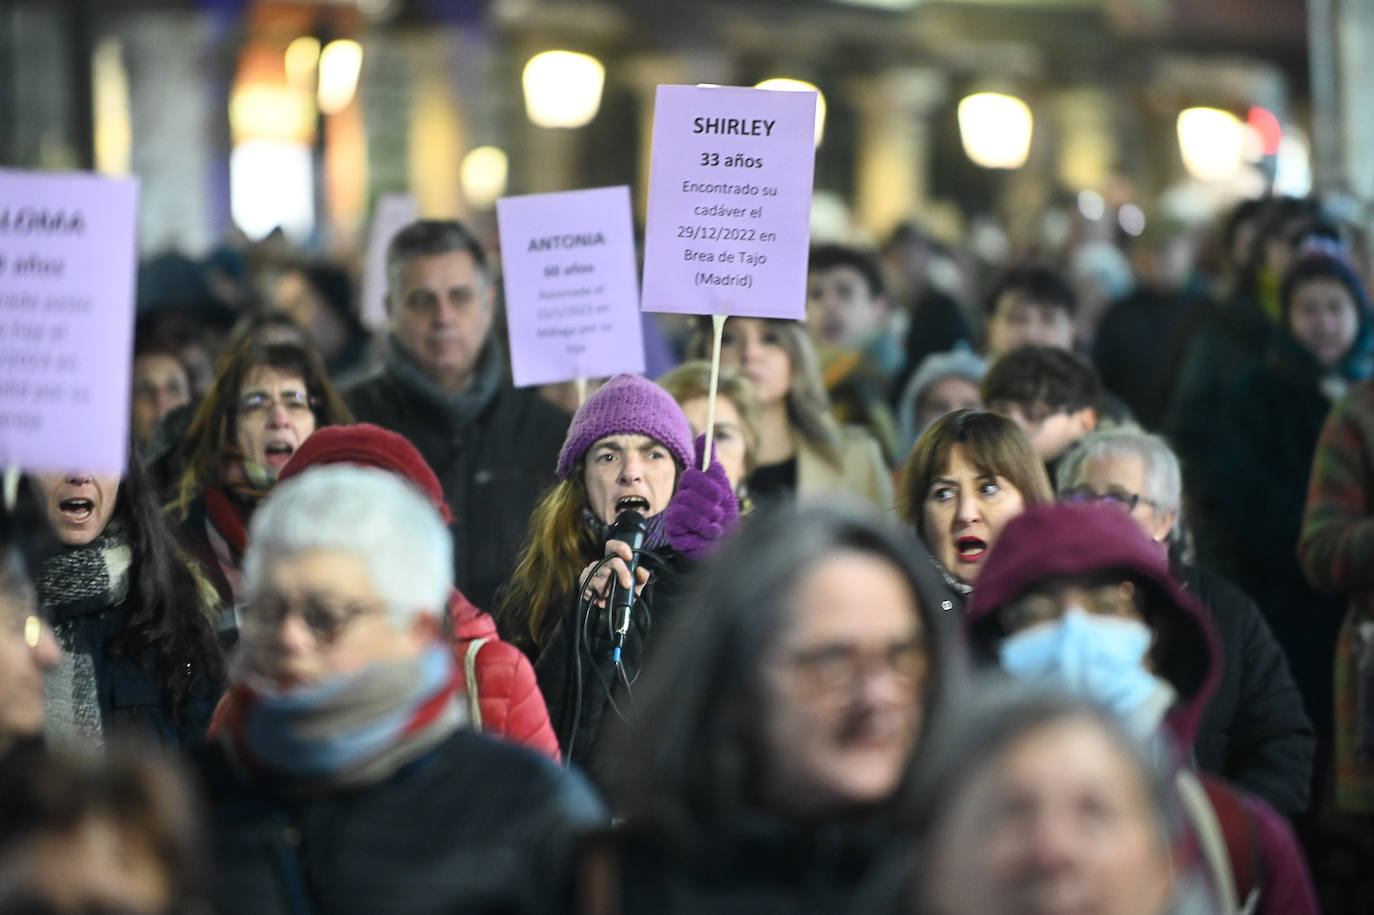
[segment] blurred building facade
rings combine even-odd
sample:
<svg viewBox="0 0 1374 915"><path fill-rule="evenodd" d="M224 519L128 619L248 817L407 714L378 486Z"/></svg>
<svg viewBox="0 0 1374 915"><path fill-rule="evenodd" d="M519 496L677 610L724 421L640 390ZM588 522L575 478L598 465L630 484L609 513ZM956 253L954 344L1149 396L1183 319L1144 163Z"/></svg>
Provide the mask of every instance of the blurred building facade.
<svg viewBox="0 0 1374 915"><path fill-rule="evenodd" d="M964 236L981 213L996 219L1022 248L1046 230L1042 214L1057 206L1117 213L1122 206L1187 221L1239 196L1269 191L1304 192L1310 182L1374 199L1374 98L1374 4L1345 0L1046 0L702 0L689 4L627 0L11 0L0 13L0 117L11 127L0 141L0 165L27 168L89 168L138 176L142 182L141 250L198 253L238 231L254 239L280 225L293 240L325 251L352 250L363 236L371 206L381 193L411 192L425 215L461 215L489 227L495 196L629 183L643 212L654 89L658 83L754 84L776 76L808 81L824 93L826 114L816 167L817 234L878 239L904 220L915 219L938 235ZM1014 168L984 168L970 144L976 112L960 103L982 92L1019 99L1030 113L1030 139ZM591 119L579 127L538 126L529 93L554 93L551 104L571 111L584 78L571 60L542 86L523 86L528 61L550 49L589 55L602 68ZM992 143L1012 142L1015 125L1004 115L986 115ZM1212 113L1184 126L1179 113L1196 107Z"/></svg>

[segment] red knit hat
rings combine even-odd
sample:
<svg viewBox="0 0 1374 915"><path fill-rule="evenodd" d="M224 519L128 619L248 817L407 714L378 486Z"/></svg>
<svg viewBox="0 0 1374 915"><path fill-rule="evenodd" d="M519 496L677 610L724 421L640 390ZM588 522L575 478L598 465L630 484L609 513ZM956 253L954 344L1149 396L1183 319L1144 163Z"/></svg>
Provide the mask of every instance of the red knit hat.
<svg viewBox="0 0 1374 915"><path fill-rule="evenodd" d="M339 425L323 427L311 434L282 469L278 477L281 482L315 465L348 463L377 468L398 474L409 481L427 495L447 525L454 518L444 499L441 485L434 472L411 442L400 434L372 424L360 423L353 425Z"/></svg>

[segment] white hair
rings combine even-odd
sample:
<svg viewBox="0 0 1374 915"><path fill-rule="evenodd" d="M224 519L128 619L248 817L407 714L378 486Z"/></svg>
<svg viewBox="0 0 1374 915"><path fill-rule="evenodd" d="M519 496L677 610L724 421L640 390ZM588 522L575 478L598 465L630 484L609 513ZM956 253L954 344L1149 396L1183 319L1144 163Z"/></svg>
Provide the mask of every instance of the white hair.
<svg viewBox="0 0 1374 915"><path fill-rule="evenodd" d="M1057 468L1057 489L1062 494L1078 484L1085 465L1090 460L1118 457L1135 457L1142 461L1144 469L1146 491L1140 495L1152 502L1161 513L1179 512L1181 504L1181 473L1178 458L1169 445L1161 436L1125 427L1093 432L1086 436L1066 455Z"/></svg>
<svg viewBox="0 0 1374 915"><path fill-rule="evenodd" d="M318 549L351 553L366 569L371 583L388 607L394 624L407 626L419 612L442 617L453 585L452 538L429 498L395 474L378 469L342 464L314 467L276 486L254 513L243 566L245 591L249 596L260 593L266 568L272 560Z"/></svg>

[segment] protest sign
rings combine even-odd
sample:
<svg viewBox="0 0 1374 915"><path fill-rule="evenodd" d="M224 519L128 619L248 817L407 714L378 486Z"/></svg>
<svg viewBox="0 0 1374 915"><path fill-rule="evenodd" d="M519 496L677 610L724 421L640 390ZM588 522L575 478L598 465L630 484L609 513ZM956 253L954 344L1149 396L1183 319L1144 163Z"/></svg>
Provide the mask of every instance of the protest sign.
<svg viewBox="0 0 1374 915"><path fill-rule="evenodd" d="M375 203L369 232L363 278L360 318L366 328L373 330L386 326L388 319L385 304L387 288L386 265L386 251L392 237L401 229L418 218L418 206L411 194L380 194Z"/></svg>
<svg viewBox="0 0 1374 915"><path fill-rule="evenodd" d="M17 466L29 471L123 473L128 443L136 249L137 182L132 179L111 179L83 173L46 173L0 170L0 467Z"/></svg>
<svg viewBox="0 0 1374 915"><path fill-rule="evenodd" d="M639 313L629 189L625 186L503 198L496 202L514 382L519 386L538 385L645 370L643 334Z"/></svg>
<svg viewBox="0 0 1374 915"><path fill-rule="evenodd" d="M816 93L772 91L746 88L661 85L657 88L646 231L643 304L644 311L785 318L803 318L813 176Z"/></svg>

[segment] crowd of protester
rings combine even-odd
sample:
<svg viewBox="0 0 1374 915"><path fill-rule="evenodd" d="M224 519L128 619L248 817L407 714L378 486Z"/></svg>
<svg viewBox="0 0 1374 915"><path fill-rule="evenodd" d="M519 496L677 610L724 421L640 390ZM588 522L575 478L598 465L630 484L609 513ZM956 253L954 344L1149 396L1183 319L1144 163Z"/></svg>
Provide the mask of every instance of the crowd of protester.
<svg viewBox="0 0 1374 915"><path fill-rule="evenodd" d="M1184 277L1130 271L1128 255L1103 240L993 266L905 224L878 250L836 243L812 247L804 321L733 317L725 323L712 413L710 325L645 322L654 346L674 353L664 375L591 379L575 404L564 389L514 387L504 341L499 258L460 222L424 220L399 230L386 251L385 327L369 335L348 269L264 249L154 258L141 266L128 467L122 478L73 469L4 477L0 538L0 914L41 913L927 913L933 915L1094 912L1127 915L1370 913L1374 908L1374 336L1367 236L1313 200L1273 197L1236 205ZM1129 274L1108 296L1090 278L1103 258Z"/></svg>

